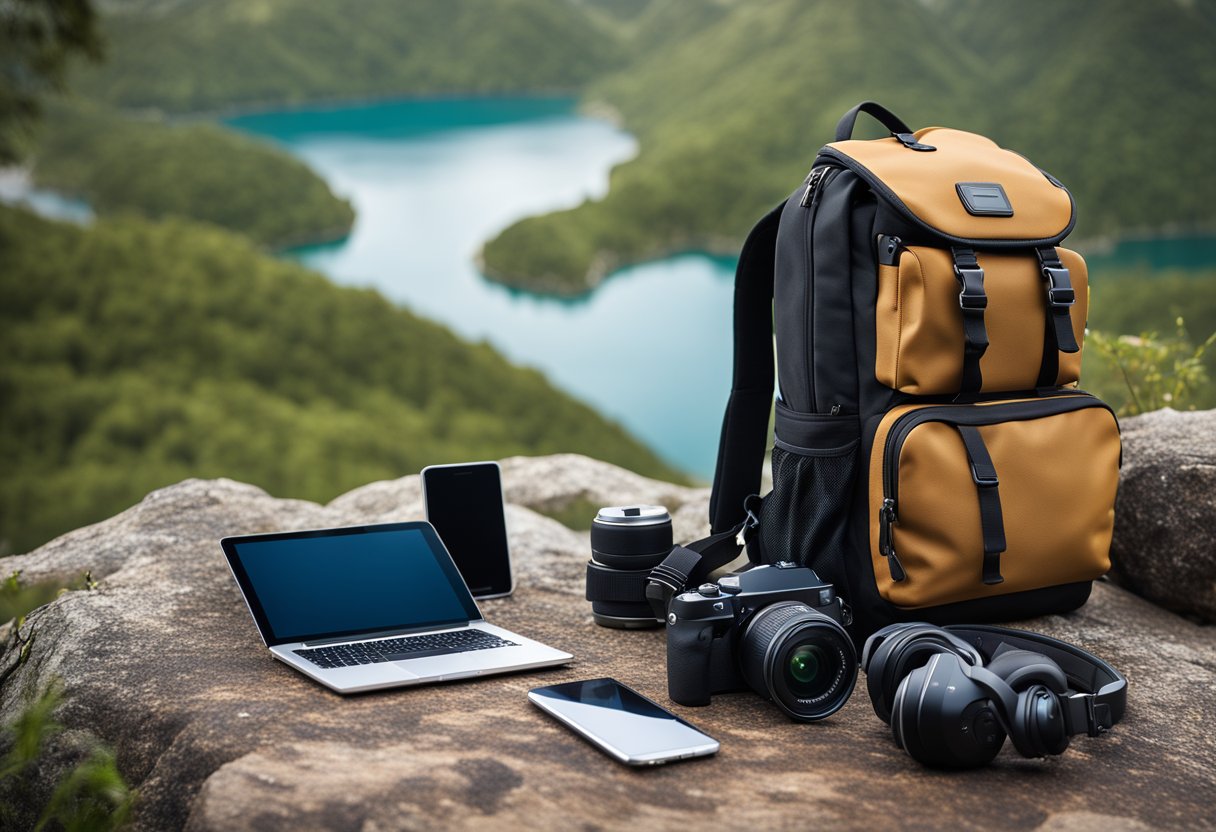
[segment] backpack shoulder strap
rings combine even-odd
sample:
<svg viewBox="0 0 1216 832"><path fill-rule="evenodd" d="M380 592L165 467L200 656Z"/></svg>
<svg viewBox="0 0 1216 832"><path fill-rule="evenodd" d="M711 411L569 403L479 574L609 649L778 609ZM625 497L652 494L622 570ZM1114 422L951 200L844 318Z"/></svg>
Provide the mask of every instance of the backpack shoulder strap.
<svg viewBox="0 0 1216 832"><path fill-rule="evenodd" d="M648 576L646 596L658 621L664 621L671 596L708 578L711 573L737 558L743 546L749 519L754 523L760 485L775 379L773 347L773 306L775 247L783 202L762 218L752 230L742 248L737 268L734 297L734 352L732 389L725 413L710 504L711 536L676 548Z"/></svg>
<svg viewBox="0 0 1216 832"><path fill-rule="evenodd" d="M735 278L733 327L734 337L733 381L723 423L709 511L712 534L716 535L732 529L746 518L745 501L748 496L759 492L775 383L773 344L773 307L775 249L783 202L765 215L750 232L741 251Z"/></svg>

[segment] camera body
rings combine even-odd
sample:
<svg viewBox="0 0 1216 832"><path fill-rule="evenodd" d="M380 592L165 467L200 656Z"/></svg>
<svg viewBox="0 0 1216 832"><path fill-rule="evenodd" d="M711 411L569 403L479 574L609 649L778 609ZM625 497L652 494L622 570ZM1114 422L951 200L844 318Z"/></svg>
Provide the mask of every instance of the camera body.
<svg viewBox="0 0 1216 832"><path fill-rule="evenodd" d="M682 705L707 705L714 694L751 689L772 700L795 720L810 721L823 718L843 706L855 683L858 665L855 649L843 627L851 622L851 614L830 583L823 582L812 569L785 562L756 567L673 597L667 620L669 698Z"/></svg>

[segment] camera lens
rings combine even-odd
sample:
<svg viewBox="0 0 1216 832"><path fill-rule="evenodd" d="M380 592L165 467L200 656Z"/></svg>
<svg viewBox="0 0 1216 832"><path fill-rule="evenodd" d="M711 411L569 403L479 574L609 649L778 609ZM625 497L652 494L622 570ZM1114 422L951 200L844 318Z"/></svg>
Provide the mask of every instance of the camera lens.
<svg viewBox="0 0 1216 832"><path fill-rule="evenodd" d="M755 613L747 624L740 639L739 654L743 678L752 689L772 700L791 717L800 721L813 721L825 718L840 709L848 699L856 682L858 667L854 647L844 628L830 617L801 602L785 601L766 606Z"/></svg>
<svg viewBox="0 0 1216 832"><path fill-rule="evenodd" d="M663 561L673 546L673 533L670 515L664 507L651 505L632 505L601 508L591 527L592 560L588 563L586 597L592 604L593 620L602 626L620 629L655 627L659 625L645 595L646 582L651 570Z"/></svg>

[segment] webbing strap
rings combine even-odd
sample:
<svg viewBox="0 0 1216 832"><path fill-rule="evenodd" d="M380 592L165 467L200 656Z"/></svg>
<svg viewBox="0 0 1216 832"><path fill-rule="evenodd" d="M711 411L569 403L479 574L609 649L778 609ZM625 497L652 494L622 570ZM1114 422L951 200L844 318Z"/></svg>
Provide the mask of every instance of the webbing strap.
<svg viewBox="0 0 1216 832"><path fill-rule="evenodd" d="M587 601L628 602L636 602L643 597L651 570L620 570L604 567L589 561L587 567L585 590L585 597Z"/></svg>
<svg viewBox="0 0 1216 832"><path fill-rule="evenodd" d="M1056 385L1059 369L1058 352L1075 353L1080 350L1074 334L1070 308L1075 304L1075 291L1071 283L1070 272L1063 264L1054 246L1035 248L1046 287L1047 307L1043 355L1037 385L1042 388Z"/></svg>
<svg viewBox="0 0 1216 832"><path fill-rule="evenodd" d="M987 297L984 287L984 272L974 251L970 248L956 247L952 250L955 274L960 284L959 302L962 314L965 343L961 393L978 393L982 386L982 376L980 362L989 344L984 321Z"/></svg>
<svg viewBox="0 0 1216 832"><path fill-rule="evenodd" d="M712 572L728 564L738 556L741 548L739 540L752 521L751 515L735 527L684 546L675 546L664 560L650 572L645 594L657 621L664 621L670 600L673 595L707 580Z"/></svg>
<svg viewBox="0 0 1216 832"><path fill-rule="evenodd" d="M750 495L759 493L775 384L773 345L773 309L774 265L777 234L783 203L764 216L751 231L741 251L736 273L734 297L734 350L732 387L724 418L709 510L711 529L715 534L736 526L745 519L744 501Z"/></svg>
<svg viewBox="0 0 1216 832"><path fill-rule="evenodd" d="M969 459L972 476L978 492L983 545L982 582L988 586L1004 582L1000 570L1000 554L1006 550L1006 541L1003 526L1003 518L999 494L999 478L978 428L959 424L958 430L962 438Z"/></svg>

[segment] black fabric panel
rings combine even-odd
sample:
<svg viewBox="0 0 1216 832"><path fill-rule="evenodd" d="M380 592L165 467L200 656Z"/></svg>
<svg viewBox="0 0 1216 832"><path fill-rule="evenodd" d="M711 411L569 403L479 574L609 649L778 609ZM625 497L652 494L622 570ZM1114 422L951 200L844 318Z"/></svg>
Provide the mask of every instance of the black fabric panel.
<svg viewBox="0 0 1216 832"><path fill-rule="evenodd" d="M804 188L800 186L789 199L782 214L776 244L774 290L774 320L777 343L777 369L781 399L794 410L808 412L812 410L809 367L810 357L806 316L809 295L807 229L810 212L799 204Z"/></svg>
<svg viewBox="0 0 1216 832"><path fill-rule="evenodd" d="M813 412L828 413L839 407L838 412L857 413L858 403L854 321L850 263L850 241L851 203L862 184L850 171L843 171L820 193L818 210L813 229L814 270L812 275L811 366L812 370Z"/></svg>
<svg viewBox="0 0 1216 832"><path fill-rule="evenodd" d="M1085 581L920 609L902 610L884 603L880 609L861 609L853 603L854 625L849 632L856 645L861 645L869 635L888 624L921 621L937 625L994 623L1009 624L1046 615L1065 613L1079 608L1087 601L1092 589L1092 582Z"/></svg>
<svg viewBox="0 0 1216 832"><path fill-rule="evenodd" d="M712 530L716 533L736 525L745 518L744 499L759 492L774 388L772 316L774 257L781 206L777 206L759 221L744 244L737 269L734 299L734 355L732 388L724 419L709 511Z"/></svg>

